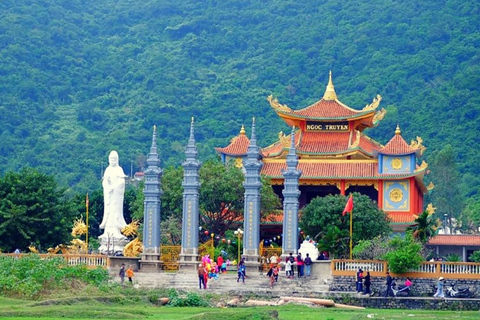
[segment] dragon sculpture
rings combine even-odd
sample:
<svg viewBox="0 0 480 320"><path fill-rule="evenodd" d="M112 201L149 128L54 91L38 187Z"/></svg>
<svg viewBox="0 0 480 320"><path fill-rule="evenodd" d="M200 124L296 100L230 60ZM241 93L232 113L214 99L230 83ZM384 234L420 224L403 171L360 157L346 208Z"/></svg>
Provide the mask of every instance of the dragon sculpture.
<svg viewBox="0 0 480 320"><path fill-rule="evenodd" d="M139 224L138 220L133 220L131 223L126 226L121 230L122 234L128 237L136 237L126 245L125 246L123 251L123 255L126 257L135 257L139 256L139 254L143 252L143 245L139 238L138 237L138 232Z"/></svg>

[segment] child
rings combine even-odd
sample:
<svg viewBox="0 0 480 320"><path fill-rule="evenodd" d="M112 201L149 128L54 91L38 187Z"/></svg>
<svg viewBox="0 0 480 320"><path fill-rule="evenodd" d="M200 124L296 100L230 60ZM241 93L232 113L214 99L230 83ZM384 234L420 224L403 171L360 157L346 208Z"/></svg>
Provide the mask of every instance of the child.
<svg viewBox="0 0 480 320"><path fill-rule="evenodd" d="M242 282L245 283L245 267L244 263L240 263L238 269L238 275L237 282L239 282L240 278L242 278Z"/></svg>
<svg viewBox="0 0 480 320"><path fill-rule="evenodd" d="M287 278L293 278L292 271L292 263L289 258L286 262L285 267L286 274Z"/></svg>

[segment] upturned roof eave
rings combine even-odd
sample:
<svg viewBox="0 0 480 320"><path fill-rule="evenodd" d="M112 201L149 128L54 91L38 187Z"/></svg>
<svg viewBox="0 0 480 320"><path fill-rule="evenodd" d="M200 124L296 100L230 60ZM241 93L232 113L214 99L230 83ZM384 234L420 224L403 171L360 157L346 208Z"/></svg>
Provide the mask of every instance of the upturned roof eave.
<svg viewBox="0 0 480 320"><path fill-rule="evenodd" d="M395 180L409 178L417 176L419 174L414 173L414 174L409 173L409 174L386 175L368 176L307 176L302 174L300 177L300 180L305 179L326 179L330 180L335 179L344 179L369 180L373 180L371 179L378 180ZM283 176L276 176L270 175L263 173L266 177L273 179L283 179Z"/></svg>
<svg viewBox="0 0 480 320"><path fill-rule="evenodd" d="M297 114L295 111L289 112L276 109L275 108L275 112L282 118L286 117L287 118L293 119L308 120L325 120L350 121L357 120L371 116L373 117L375 114L375 110L359 111L359 113L355 115L350 116L328 117L313 117L301 115Z"/></svg>
<svg viewBox="0 0 480 320"><path fill-rule="evenodd" d="M332 155L336 156L344 154L346 156L353 154L355 151L359 151L364 154L364 155L373 157L373 153L371 153L367 151L360 147L356 147L354 148L348 149L336 152L313 152L303 151L299 149L297 149L297 154L314 155L318 155L325 156Z"/></svg>
<svg viewBox="0 0 480 320"><path fill-rule="evenodd" d="M222 148L217 148L219 147L215 148L215 151L222 154L229 156L245 156L247 155L246 151L245 153L237 153L227 152L223 149L225 149L228 147Z"/></svg>

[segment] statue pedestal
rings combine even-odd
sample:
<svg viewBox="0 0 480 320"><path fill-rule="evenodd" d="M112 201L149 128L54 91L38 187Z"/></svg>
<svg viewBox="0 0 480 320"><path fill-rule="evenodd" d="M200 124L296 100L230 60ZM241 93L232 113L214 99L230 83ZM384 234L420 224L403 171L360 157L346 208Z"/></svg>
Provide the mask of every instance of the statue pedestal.
<svg viewBox="0 0 480 320"><path fill-rule="evenodd" d="M246 272L248 276L249 271L252 272L260 272L261 274L261 267L262 267L259 261L259 257L257 254L251 255L243 254L242 256L245 260Z"/></svg>
<svg viewBox="0 0 480 320"><path fill-rule="evenodd" d="M140 269L143 271L150 272L161 272L162 270L162 266L163 262L160 259L160 254L157 252L152 252L150 253L142 253L140 257L141 257L140 262L139 260L140 265Z"/></svg>
<svg viewBox="0 0 480 320"><path fill-rule="evenodd" d="M100 236L99 237L100 246L99 249L99 253L103 254L112 255L116 255L119 253L123 255L123 250L125 246L129 241L128 238L127 238L122 235L118 236L109 236L105 234L104 234Z"/></svg>
<svg viewBox="0 0 480 320"><path fill-rule="evenodd" d="M195 250L190 250L193 252L189 252L189 250L184 250L179 256L179 271L189 272L192 271L196 271L200 263L198 260L198 253L193 251L197 251Z"/></svg>

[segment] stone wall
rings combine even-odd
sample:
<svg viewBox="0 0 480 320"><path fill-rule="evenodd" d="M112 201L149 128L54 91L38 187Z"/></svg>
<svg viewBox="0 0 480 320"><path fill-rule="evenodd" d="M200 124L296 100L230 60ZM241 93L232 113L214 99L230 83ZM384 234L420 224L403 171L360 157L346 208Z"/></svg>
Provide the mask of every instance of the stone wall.
<svg viewBox="0 0 480 320"><path fill-rule="evenodd" d="M412 278L411 296L423 297L432 296L436 290L437 279L425 278ZM333 276L329 286L329 291L339 291L352 292L356 291L355 281L355 277L349 276ZM446 279L445 283L449 284L456 281L456 289L461 288L468 287L475 297L480 298L480 280L462 279ZM386 278L371 277L371 290L376 295L382 296L386 290ZM402 284L405 282L405 278L395 278L397 286Z"/></svg>
<svg viewBox="0 0 480 320"><path fill-rule="evenodd" d="M393 298L371 297L356 297L343 295L345 296L332 298L337 303L341 303L350 305L361 306L366 308L387 309L412 309L435 310L455 310L453 311L468 310L473 311L480 310L480 300L476 299L443 299L421 298Z"/></svg>
<svg viewBox="0 0 480 320"><path fill-rule="evenodd" d="M139 258L134 258L119 256L111 256L113 257L109 257L109 273L113 275L118 275L118 273L122 263L124 263L127 269L130 264L135 273L139 270Z"/></svg>

